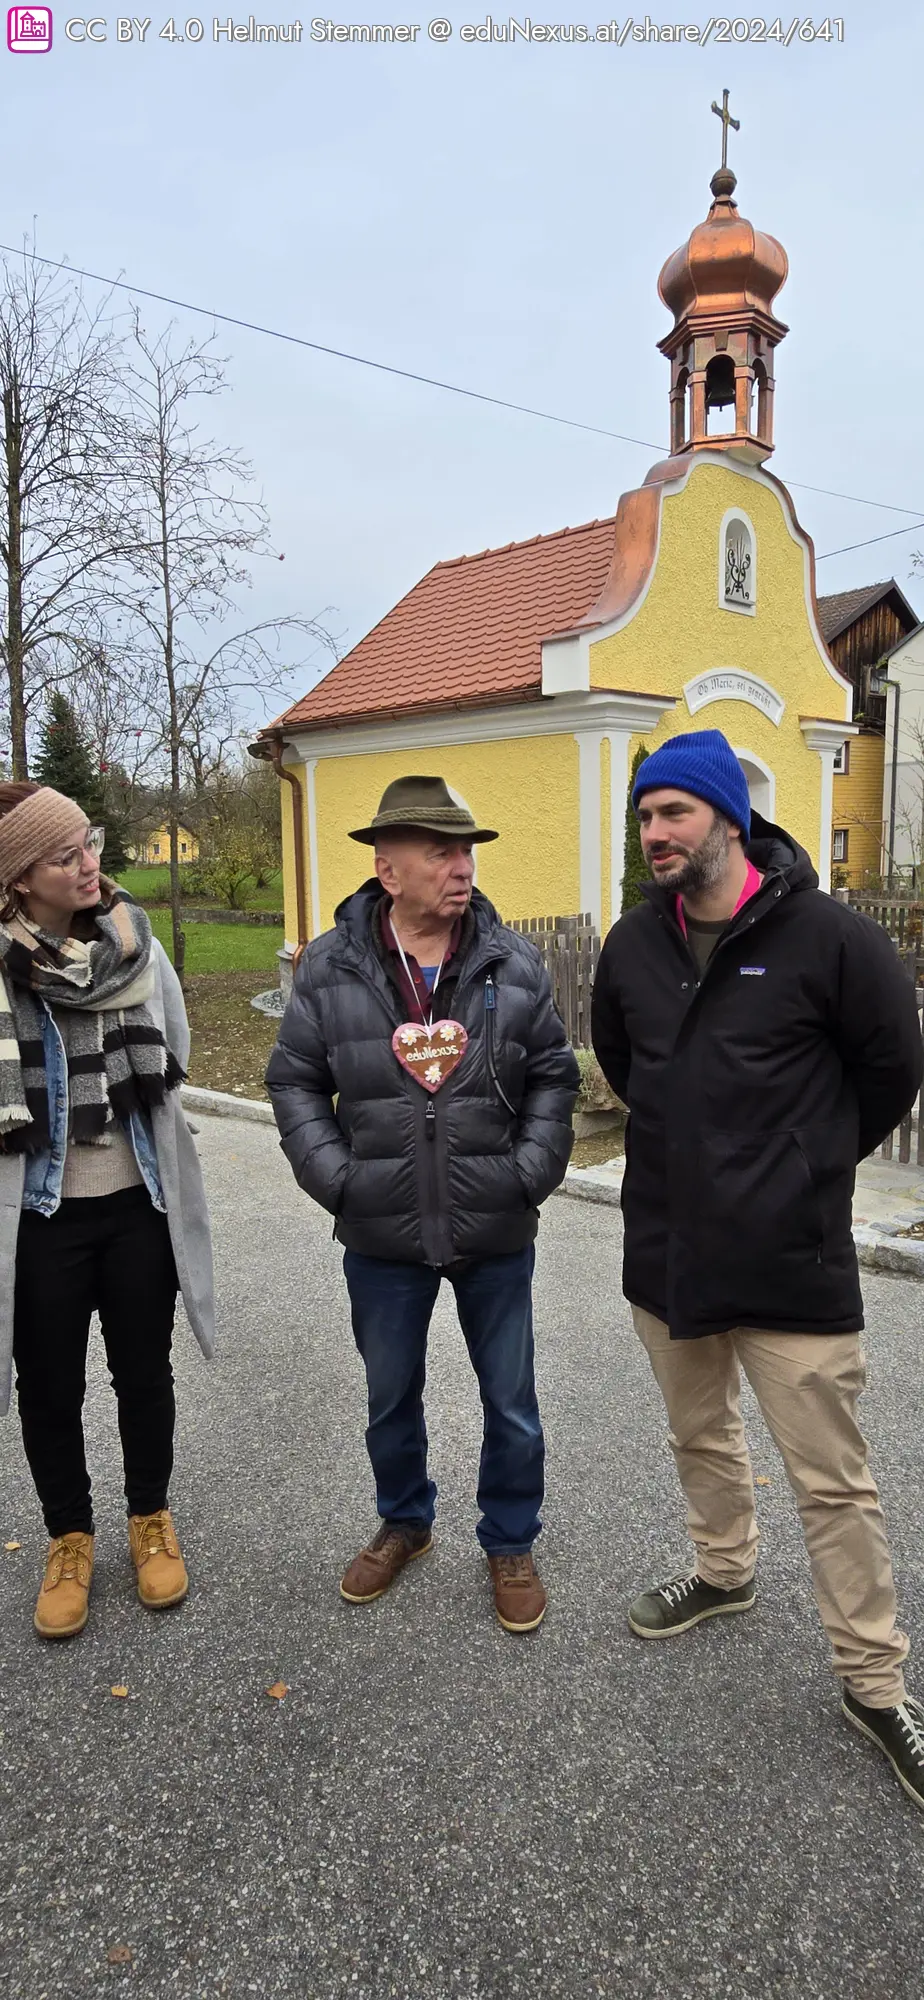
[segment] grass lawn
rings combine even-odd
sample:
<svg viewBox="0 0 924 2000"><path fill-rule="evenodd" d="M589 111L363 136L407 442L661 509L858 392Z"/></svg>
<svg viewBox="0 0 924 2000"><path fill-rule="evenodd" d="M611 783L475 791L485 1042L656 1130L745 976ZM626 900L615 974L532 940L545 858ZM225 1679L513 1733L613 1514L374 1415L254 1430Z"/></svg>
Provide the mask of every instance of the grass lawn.
<svg viewBox="0 0 924 2000"><path fill-rule="evenodd" d="M278 984L278 963L275 954L284 944L283 927L189 923L184 926L186 941L186 973L190 976L231 972L262 972L265 976L253 986L253 991L265 990ZM169 910L149 906L148 913L154 932L172 959L172 927Z"/></svg>
<svg viewBox="0 0 924 2000"><path fill-rule="evenodd" d="M169 868L165 865L127 867L117 878L121 887L140 902L148 906L167 903L169 899ZM283 906L283 884L281 870L277 872L263 888L252 888L248 895L246 908L253 910L280 911ZM209 900L199 897L194 900L201 905Z"/></svg>

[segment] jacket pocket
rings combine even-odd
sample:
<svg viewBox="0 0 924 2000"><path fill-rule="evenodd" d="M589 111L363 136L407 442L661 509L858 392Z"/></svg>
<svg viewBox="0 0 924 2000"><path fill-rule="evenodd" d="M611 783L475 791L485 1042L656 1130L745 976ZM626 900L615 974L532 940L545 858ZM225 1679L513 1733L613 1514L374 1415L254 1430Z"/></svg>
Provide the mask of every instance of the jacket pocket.
<svg viewBox="0 0 924 2000"><path fill-rule="evenodd" d="M836 1255L852 1245L852 1204L856 1177L857 1121L855 1117L822 1122L796 1133L811 1181L818 1217L823 1256Z"/></svg>
<svg viewBox="0 0 924 2000"><path fill-rule="evenodd" d="M819 1244L822 1236L821 1213L811 1167L800 1132L790 1129L751 1134L714 1132L705 1138L700 1149L694 1207L699 1221L704 1249L708 1245L726 1259L736 1243L746 1243L768 1255L777 1249Z"/></svg>
<svg viewBox="0 0 924 2000"><path fill-rule="evenodd" d="M335 1217L339 1219L345 1217L348 1197L349 1186L351 1179L355 1173L357 1163L354 1157L351 1157L347 1165L334 1210Z"/></svg>
<svg viewBox="0 0 924 2000"><path fill-rule="evenodd" d="M801 1137L791 1129L751 1134L712 1131L689 1162L696 1178L673 1185L671 1207L672 1253L669 1262L669 1291L676 1307L692 1325L790 1322L797 1327L802 1316L813 1320L828 1310L817 1294L827 1289L823 1260L824 1231L820 1204Z"/></svg>

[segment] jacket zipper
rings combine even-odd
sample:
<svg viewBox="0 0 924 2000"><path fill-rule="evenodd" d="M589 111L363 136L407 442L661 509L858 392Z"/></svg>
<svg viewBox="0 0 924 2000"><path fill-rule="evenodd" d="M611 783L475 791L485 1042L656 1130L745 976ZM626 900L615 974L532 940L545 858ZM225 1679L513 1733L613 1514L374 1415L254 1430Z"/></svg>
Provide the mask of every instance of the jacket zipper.
<svg viewBox="0 0 924 2000"><path fill-rule="evenodd" d="M488 1073L495 1090L500 1099L513 1118L517 1119L517 1112L502 1088L496 1065L494 1037L495 1033L496 991L492 974L488 970L484 987L485 1030L485 1050Z"/></svg>
<svg viewBox="0 0 924 2000"><path fill-rule="evenodd" d="M442 1194L448 1230L449 1202L448 1173L442 1172L446 1165L435 1145L437 1134L437 1115L434 1097L427 1095L423 1116L423 1144L418 1140L415 1163L422 1236L425 1242L429 1236L436 1248L439 1233L440 1199ZM403 1018L394 1004L390 1009L387 998L374 978L361 966L340 960L344 969L354 973L386 1008L396 1027L401 1026ZM419 1108L411 1097L412 1114L418 1126ZM422 1090L420 1085L412 1084L412 1090Z"/></svg>

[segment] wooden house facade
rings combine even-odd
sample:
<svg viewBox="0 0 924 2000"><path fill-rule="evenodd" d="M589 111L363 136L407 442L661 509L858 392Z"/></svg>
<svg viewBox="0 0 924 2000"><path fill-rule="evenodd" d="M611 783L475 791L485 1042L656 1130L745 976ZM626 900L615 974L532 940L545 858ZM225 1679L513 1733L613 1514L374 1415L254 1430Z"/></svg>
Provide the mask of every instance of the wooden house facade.
<svg viewBox="0 0 924 2000"><path fill-rule="evenodd" d="M886 656L919 624L915 613L894 578L818 599L819 624L829 652L854 691L853 721L860 733L847 739L835 765L833 796L832 879L858 889L873 885L888 868L883 851L885 816L883 802L888 665Z"/></svg>

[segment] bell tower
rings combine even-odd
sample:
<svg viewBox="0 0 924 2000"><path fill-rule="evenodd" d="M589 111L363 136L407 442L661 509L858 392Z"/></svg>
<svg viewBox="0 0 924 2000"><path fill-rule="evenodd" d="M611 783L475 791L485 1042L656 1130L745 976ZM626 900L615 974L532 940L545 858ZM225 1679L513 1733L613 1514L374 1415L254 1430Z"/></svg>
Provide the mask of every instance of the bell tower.
<svg viewBox="0 0 924 2000"><path fill-rule="evenodd" d="M788 273L788 258L781 244L740 216L733 198L737 179L727 163L729 127L737 131L741 122L731 117L726 89L721 107L713 102L712 109L723 122L722 164L710 181L713 201L707 217L664 265L658 282L659 296L674 316L674 329L657 344L671 362L671 456L704 448L726 450L752 463L761 463L773 451L774 350L788 330L771 309Z"/></svg>

